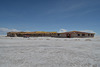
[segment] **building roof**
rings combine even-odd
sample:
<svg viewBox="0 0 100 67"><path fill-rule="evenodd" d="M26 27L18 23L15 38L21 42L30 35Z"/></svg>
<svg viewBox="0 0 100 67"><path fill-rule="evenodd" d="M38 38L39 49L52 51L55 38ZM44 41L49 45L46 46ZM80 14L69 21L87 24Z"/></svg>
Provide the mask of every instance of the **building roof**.
<svg viewBox="0 0 100 67"><path fill-rule="evenodd" d="M76 31L72 31L68 32L63 32L66 33L77 33L88 34L96 34L94 33L90 33L86 32Z"/></svg>
<svg viewBox="0 0 100 67"><path fill-rule="evenodd" d="M58 33L56 32L48 32L40 31L37 31L33 32L9 32L7 33L16 34L45 34L54 33Z"/></svg>
<svg viewBox="0 0 100 67"><path fill-rule="evenodd" d="M58 32L48 32L40 31L36 31L34 32L9 32L7 33L16 34L53 34ZM84 34L94 34L96 33L91 33L78 31L70 31L68 32L61 33L59 34L71 33Z"/></svg>

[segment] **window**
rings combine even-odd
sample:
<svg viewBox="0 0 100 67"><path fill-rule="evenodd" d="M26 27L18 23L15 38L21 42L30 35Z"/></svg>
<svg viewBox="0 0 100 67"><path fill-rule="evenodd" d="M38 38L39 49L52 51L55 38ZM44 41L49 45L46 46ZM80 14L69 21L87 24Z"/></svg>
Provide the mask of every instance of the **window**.
<svg viewBox="0 0 100 67"><path fill-rule="evenodd" d="M82 36L85 36L85 34L82 34Z"/></svg>
<svg viewBox="0 0 100 67"><path fill-rule="evenodd" d="M87 35L90 36L90 34Z"/></svg>
<svg viewBox="0 0 100 67"><path fill-rule="evenodd" d="M93 34L90 35L93 36Z"/></svg>
<svg viewBox="0 0 100 67"><path fill-rule="evenodd" d="M60 34L57 35L60 36Z"/></svg>
<svg viewBox="0 0 100 67"><path fill-rule="evenodd" d="M80 36L80 34L77 35Z"/></svg>

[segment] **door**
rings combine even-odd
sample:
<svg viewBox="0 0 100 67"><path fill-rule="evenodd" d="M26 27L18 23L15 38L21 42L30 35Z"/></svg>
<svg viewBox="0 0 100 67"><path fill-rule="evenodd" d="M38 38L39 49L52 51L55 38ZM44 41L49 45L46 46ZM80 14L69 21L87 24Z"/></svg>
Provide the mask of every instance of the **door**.
<svg viewBox="0 0 100 67"><path fill-rule="evenodd" d="M71 38L71 34L66 34L67 39L68 38Z"/></svg>

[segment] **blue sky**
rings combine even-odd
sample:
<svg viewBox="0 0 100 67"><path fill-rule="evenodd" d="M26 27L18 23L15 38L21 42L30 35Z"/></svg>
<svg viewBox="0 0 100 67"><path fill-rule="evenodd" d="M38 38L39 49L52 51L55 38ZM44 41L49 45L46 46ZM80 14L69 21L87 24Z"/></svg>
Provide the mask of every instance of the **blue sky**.
<svg viewBox="0 0 100 67"><path fill-rule="evenodd" d="M60 29L64 29L68 31L79 30L77 31L82 31L86 30L87 31L91 31L96 32L99 36L100 34L100 4L100 0L0 0L0 32L2 32L1 34L5 33L4 32L13 31L11 30L20 31L59 31Z"/></svg>

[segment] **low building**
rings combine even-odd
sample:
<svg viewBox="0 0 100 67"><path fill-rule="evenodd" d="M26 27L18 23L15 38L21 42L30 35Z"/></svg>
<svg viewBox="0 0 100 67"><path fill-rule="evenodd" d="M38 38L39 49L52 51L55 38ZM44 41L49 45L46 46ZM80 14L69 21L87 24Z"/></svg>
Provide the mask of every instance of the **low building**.
<svg viewBox="0 0 100 67"><path fill-rule="evenodd" d="M52 35L58 33L56 32L47 32L41 31L38 31L34 32L9 32L8 31L7 36L12 37L26 37L24 36L33 37L45 37L46 36L51 37Z"/></svg>
<svg viewBox="0 0 100 67"><path fill-rule="evenodd" d="M41 31L38 31L34 32L9 32L8 31L7 36L12 37L52 37L65 38L83 38L90 37L94 37L95 33L90 33L77 31L73 31L61 33L53 32L45 32Z"/></svg>
<svg viewBox="0 0 100 67"><path fill-rule="evenodd" d="M88 38L86 37L90 38L88 37L94 37L95 33L90 33L77 31L70 31L70 32L58 33L59 38L60 37L73 38Z"/></svg>

